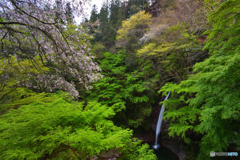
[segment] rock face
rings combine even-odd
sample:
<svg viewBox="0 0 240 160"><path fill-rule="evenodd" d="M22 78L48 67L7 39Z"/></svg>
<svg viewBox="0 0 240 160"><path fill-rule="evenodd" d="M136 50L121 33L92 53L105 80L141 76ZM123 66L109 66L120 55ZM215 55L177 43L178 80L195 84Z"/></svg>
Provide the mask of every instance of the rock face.
<svg viewBox="0 0 240 160"><path fill-rule="evenodd" d="M181 144L172 138L167 135L162 135L160 139L161 143L160 144L165 147L169 149L173 152L178 155L179 159L180 160L184 160L185 156L186 158L185 152L181 146Z"/></svg>
<svg viewBox="0 0 240 160"><path fill-rule="evenodd" d="M118 158L118 157L122 156L122 153L116 150L111 150L107 152L105 151L100 154L101 155L96 156L96 155L92 157L89 157L89 160L117 160Z"/></svg>
<svg viewBox="0 0 240 160"><path fill-rule="evenodd" d="M155 134L153 133L146 133L142 135L140 136L142 137L137 138L143 141L141 142L143 143L151 143L155 141Z"/></svg>
<svg viewBox="0 0 240 160"><path fill-rule="evenodd" d="M157 0L149 7L148 8L146 11L146 13L150 13L152 16L153 17L158 17L160 13L161 8L161 4L160 0Z"/></svg>
<svg viewBox="0 0 240 160"><path fill-rule="evenodd" d="M180 160L184 160L185 156L185 152L182 147L181 143L177 141L168 135L168 129L170 125L169 124L168 120L166 120L162 122L162 128L160 136L160 141L161 145L162 145L167 148L171 150L173 152L178 155L179 159Z"/></svg>

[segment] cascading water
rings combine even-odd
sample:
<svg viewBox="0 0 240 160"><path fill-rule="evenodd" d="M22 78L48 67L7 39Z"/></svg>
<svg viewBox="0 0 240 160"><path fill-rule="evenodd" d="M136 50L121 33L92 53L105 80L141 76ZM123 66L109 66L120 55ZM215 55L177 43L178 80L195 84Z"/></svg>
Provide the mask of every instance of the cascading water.
<svg viewBox="0 0 240 160"><path fill-rule="evenodd" d="M156 136L154 148L156 149L160 146L157 144L158 138L158 136L160 132L161 128L162 121L163 115L165 108L164 109L164 104L163 104L160 112L158 121L156 129ZM164 101L167 100L170 94L170 91L167 96L164 100Z"/></svg>

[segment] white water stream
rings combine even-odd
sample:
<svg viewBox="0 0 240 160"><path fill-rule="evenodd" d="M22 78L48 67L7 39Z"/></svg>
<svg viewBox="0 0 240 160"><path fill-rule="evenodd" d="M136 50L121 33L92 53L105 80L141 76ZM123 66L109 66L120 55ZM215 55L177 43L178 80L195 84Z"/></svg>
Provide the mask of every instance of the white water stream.
<svg viewBox="0 0 240 160"><path fill-rule="evenodd" d="M163 115L165 108L164 109L164 104L163 104L160 112L157 125L156 130L156 136L154 148L156 149L160 146L157 144L158 138L158 136L161 130L161 127ZM164 100L164 101L167 100L170 94L170 91L167 96Z"/></svg>

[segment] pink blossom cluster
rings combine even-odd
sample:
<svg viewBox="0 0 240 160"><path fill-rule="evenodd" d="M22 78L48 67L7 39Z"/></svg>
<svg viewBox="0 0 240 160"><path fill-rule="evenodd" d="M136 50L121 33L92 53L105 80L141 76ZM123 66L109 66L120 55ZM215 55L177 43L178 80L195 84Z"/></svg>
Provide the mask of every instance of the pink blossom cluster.
<svg viewBox="0 0 240 160"><path fill-rule="evenodd" d="M32 88L47 88L51 92L55 89L60 89L68 91L73 96L78 97L79 94L74 83L66 81L66 77L71 77L78 80L78 83L87 89L91 88L89 84L93 81L97 80L103 77L99 72L100 70L99 66L92 61L93 57L90 52L90 47L84 37L88 36L86 32L82 29L78 29L72 34L68 34L66 26L59 20L67 21L63 9L68 0L61 0L59 5L54 4L52 0L17 0L13 1L9 0L5 0L0 3L0 17L4 18L0 22L1 27L0 30L0 38L3 42L0 46L2 49L3 57L9 58L9 55L13 55L20 61L26 59L30 59L35 68L41 71L41 68L38 68L38 64L34 59L34 57L39 56L44 66L48 67L50 70L48 73L36 75L34 72L27 72L21 77L16 77L20 86L24 86ZM72 0L71 5L75 15L80 15L82 12L82 3L78 0ZM0 77L6 77L3 80L10 78L7 73L11 73L14 78L14 73L25 70L20 67L16 69L16 65L15 68L10 68L3 73Z"/></svg>

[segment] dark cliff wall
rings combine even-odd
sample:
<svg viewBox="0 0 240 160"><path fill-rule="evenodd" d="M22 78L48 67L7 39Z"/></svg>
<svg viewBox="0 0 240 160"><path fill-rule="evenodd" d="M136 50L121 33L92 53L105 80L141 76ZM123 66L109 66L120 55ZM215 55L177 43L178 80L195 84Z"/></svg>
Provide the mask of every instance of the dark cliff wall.
<svg viewBox="0 0 240 160"><path fill-rule="evenodd" d="M152 14L153 17L158 17L160 13L161 7L161 0L156 0L152 5L147 8L149 9L146 9L146 13L148 13Z"/></svg>

